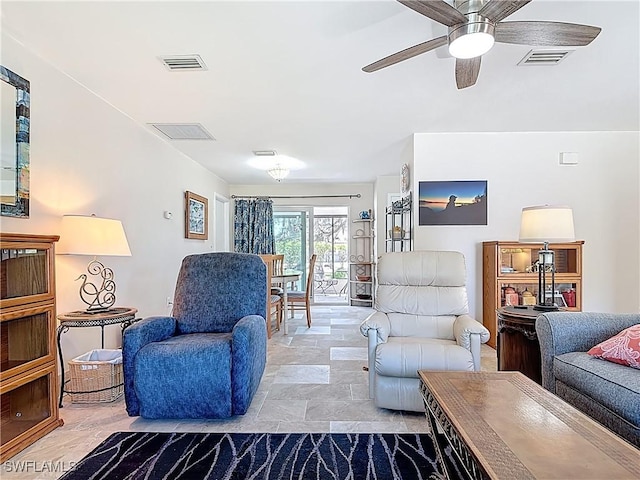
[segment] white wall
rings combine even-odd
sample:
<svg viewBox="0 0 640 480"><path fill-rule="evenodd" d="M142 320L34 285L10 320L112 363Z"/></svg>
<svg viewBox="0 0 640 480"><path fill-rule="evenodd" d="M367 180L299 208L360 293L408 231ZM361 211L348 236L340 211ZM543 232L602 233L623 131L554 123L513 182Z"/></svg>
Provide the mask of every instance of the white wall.
<svg viewBox="0 0 640 480"><path fill-rule="evenodd" d="M58 234L62 214L90 214L119 219L123 222L132 253L132 257L103 257L98 259L115 270L117 305L137 307L141 317L169 313L166 297L172 297L181 260L186 254L212 251L214 219L212 215L214 192L228 197L228 185L203 167L178 152L166 142L115 109L4 35L2 39L2 64L31 82L31 212L30 219L0 218L2 232ZM56 256L58 313L85 308L78 295L79 282L73 282L85 269L90 257ZM184 239L184 190L189 190L210 199L209 241ZM100 328L76 328L62 336L65 360L99 346ZM106 328L107 348L120 345L120 329L116 326ZM163 219L165 209L174 213L171 220Z"/></svg>
<svg viewBox="0 0 640 480"><path fill-rule="evenodd" d="M576 237L584 241L583 276L583 311L636 312L640 309L640 134L636 132L541 132L537 133L495 133L415 134L415 157L413 178L415 237L415 249L445 249L463 251L467 261L470 309L482 320L482 265L481 242L493 240L518 240L521 209L526 206L545 204L565 204L573 207ZM488 226L418 226L418 184L419 180L488 180ZM579 164L575 166L559 166L559 152L578 152Z"/></svg>

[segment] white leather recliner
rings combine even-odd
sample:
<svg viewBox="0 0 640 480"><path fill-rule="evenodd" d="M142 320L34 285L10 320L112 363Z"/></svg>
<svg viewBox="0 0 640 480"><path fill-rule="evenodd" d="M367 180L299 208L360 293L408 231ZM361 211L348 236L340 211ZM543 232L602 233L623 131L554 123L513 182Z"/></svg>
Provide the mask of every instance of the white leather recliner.
<svg viewBox="0 0 640 480"><path fill-rule="evenodd" d="M480 346L489 340L489 331L480 323L468 315L468 303L466 289L466 272L464 256L460 252L444 251L414 251L406 252L386 253L380 256L377 266L377 283L374 312L360 326L361 333L368 338L369 390L376 406L396 410L425 411L419 388L418 370L451 370L480 371Z"/></svg>

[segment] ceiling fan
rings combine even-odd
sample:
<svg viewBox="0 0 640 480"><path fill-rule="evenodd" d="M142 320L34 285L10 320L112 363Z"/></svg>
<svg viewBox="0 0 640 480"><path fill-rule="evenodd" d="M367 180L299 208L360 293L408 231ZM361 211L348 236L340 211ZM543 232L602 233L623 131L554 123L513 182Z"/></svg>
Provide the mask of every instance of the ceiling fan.
<svg viewBox="0 0 640 480"><path fill-rule="evenodd" d="M578 24L544 21L521 21L503 22L504 19L529 3L532 0L455 0L455 7L442 0L397 0L402 4L423 15L448 27L448 34L413 46L384 58L364 67L363 71L370 73L448 44L450 54L456 58L455 76L458 90L475 85L479 73L482 55L490 50L495 42L541 46L586 46L602 31L599 27Z"/></svg>

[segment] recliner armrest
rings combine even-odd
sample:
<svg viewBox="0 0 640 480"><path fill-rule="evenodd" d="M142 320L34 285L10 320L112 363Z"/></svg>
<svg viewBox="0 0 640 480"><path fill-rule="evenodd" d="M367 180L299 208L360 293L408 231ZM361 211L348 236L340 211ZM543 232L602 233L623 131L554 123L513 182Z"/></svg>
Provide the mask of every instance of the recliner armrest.
<svg viewBox="0 0 640 480"><path fill-rule="evenodd" d="M486 343L490 337L489 331L479 322L470 316L468 315L460 315L454 320L453 327L454 334L457 344L467 349L470 349L471 343L471 335L474 334L479 335L480 343Z"/></svg>
<svg viewBox="0 0 640 480"><path fill-rule="evenodd" d="M391 327L389 319L386 313L376 311L361 323L360 330L363 336L368 337L368 366L369 388L369 394L370 398L374 399L375 369L376 346L380 343L386 343L390 332Z"/></svg>
<svg viewBox="0 0 640 480"><path fill-rule="evenodd" d="M161 341L171 337L175 334L177 324L175 317L163 316L152 316L134 323L125 329L123 338L127 339L131 346L137 346L136 351L143 346L149 343L154 342Z"/></svg>
<svg viewBox="0 0 640 480"><path fill-rule="evenodd" d="M479 322L468 315L464 314L456 317L453 326L454 335L458 345L470 351L473 359L474 367L475 371L481 371L481 344L485 343L489 340L490 334L488 330Z"/></svg>
<svg viewBox="0 0 640 480"><path fill-rule="evenodd" d="M238 321L233 328L231 332L232 336L232 342L237 345L257 342L262 342L264 333L264 342L266 347L266 323L264 317L257 315L247 315ZM246 348L250 348L249 344Z"/></svg>
<svg viewBox="0 0 640 480"><path fill-rule="evenodd" d="M133 368L135 356L142 347L150 343L166 340L174 335L176 330L176 320L172 317L149 317L135 323L126 328L123 333L123 345L122 349L123 355L124 389L126 407L127 411L130 416L135 416L139 415L139 403L133 386L134 376L134 368Z"/></svg>
<svg viewBox="0 0 640 480"><path fill-rule="evenodd" d="M375 330L377 335L378 342L387 342L391 327L387 314L376 311L361 323L360 328L361 334L366 337L370 337L371 330Z"/></svg>
<svg viewBox="0 0 640 480"><path fill-rule="evenodd" d="M231 332L232 338L231 363L232 367L231 378L233 415L244 414L250 406L251 400L259 385L266 364L267 350L266 320L261 315L247 315L238 321Z"/></svg>

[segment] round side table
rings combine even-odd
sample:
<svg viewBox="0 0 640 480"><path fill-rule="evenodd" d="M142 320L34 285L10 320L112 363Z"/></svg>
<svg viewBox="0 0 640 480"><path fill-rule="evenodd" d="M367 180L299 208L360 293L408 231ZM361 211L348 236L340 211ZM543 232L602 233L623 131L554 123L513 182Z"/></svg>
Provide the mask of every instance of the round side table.
<svg viewBox="0 0 640 480"><path fill-rule="evenodd" d="M535 322L538 315L543 312L535 310L530 306L519 308L510 306L497 309L498 325L497 352L498 371L519 371L537 383L541 385L541 364L540 347L535 328Z"/></svg>
<svg viewBox="0 0 640 480"><path fill-rule="evenodd" d="M57 329L57 346L61 368L61 381L59 403L59 407L63 408L62 399L64 393L95 393L93 392L78 392L65 390L65 366L61 346L61 335L69 330L69 328L101 327L101 348L104 348L104 326L120 324L122 331L137 320L136 317L137 309L129 307L115 307L103 312L74 311L58 315L59 325Z"/></svg>

